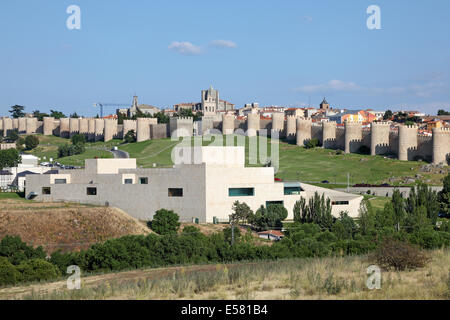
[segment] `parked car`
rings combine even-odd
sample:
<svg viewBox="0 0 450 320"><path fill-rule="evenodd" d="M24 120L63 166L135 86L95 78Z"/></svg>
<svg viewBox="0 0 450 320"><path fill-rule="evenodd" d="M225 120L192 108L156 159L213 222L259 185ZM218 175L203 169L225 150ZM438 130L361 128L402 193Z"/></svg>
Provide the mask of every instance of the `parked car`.
<svg viewBox="0 0 450 320"><path fill-rule="evenodd" d="M320 182L323 184L327 184L331 183L327 180L324 180Z"/></svg>

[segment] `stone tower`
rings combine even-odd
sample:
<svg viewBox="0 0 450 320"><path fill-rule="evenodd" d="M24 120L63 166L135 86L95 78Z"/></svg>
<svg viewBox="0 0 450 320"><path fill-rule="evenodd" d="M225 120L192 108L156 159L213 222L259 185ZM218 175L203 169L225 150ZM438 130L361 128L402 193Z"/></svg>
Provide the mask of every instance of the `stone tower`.
<svg viewBox="0 0 450 320"><path fill-rule="evenodd" d="M326 100L325 98L324 98L320 105L320 109L326 110L330 109L330 105L329 104Z"/></svg>
<svg viewBox="0 0 450 320"><path fill-rule="evenodd" d="M311 118L297 118L297 126L296 141L298 146L304 146L307 141L311 140L311 132L312 122Z"/></svg>
<svg viewBox="0 0 450 320"><path fill-rule="evenodd" d="M297 125L296 120L296 116L292 115L288 115L290 116L287 116L286 125L286 139L289 141L294 141L296 138Z"/></svg>
<svg viewBox="0 0 450 320"><path fill-rule="evenodd" d="M418 127L415 125L409 126L403 125L399 125L398 149L398 156L399 160L406 161L414 159L414 154L417 149L418 145Z"/></svg>
<svg viewBox="0 0 450 320"><path fill-rule="evenodd" d="M258 132L260 129L260 115L258 114L248 114L247 117L247 136L252 137L257 136Z"/></svg>
<svg viewBox="0 0 450 320"><path fill-rule="evenodd" d="M234 125L235 119L234 115L224 114L222 117L222 131L223 135L229 135L234 133Z"/></svg>
<svg viewBox="0 0 450 320"><path fill-rule="evenodd" d="M450 158L450 129L446 128L433 128L433 164L447 164Z"/></svg>
<svg viewBox="0 0 450 320"><path fill-rule="evenodd" d="M359 122L346 121L345 124L345 138L344 136L345 142L345 153L351 153L358 152L361 145L362 139L362 124L363 123Z"/></svg>
<svg viewBox="0 0 450 320"><path fill-rule="evenodd" d="M371 122L371 136L370 134L371 141L370 146L371 144L371 155L384 154L388 152L390 148L389 143L390 130L391 122Z"/></svg>
<svg viewBox="0 0 450 320"><path fill-rule="evenodd" d="M332 149L336 148L336 131L337 125L335 121L324 121L322 124L323 128L322 129L322 142L323 148L328 149Z"/></svg>
<svg viewBox="0 0 450 320"><path fill-rule="evenodd" d="M201 104L203 113L204 115L208 115L215 114L219 109L219 101L220 103L219 95L219 91L214 89L211 85L208 90L202 90Z"/></svg>

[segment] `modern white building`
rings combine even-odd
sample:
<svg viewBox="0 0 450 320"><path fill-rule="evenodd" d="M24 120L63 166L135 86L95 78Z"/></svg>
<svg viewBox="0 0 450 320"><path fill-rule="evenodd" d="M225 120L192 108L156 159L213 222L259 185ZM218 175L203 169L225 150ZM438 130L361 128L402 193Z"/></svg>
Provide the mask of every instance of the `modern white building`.
<svg viewBox="0 0 450 320"><path fill-rule="evenodd" d="M333 213L336 217L342 211L347 211L353 217L357 216L360 203L363 197L313 186L297 182L276 182L274 178L274 167L245 167L245 147L177 147L173 153L175 165L171 168L160 168L144 169L136 167L136 159L90 159L85 161L85 170L61 170L56 174L37 175L27 176L26 197L39 201L69 201L118 207L136 218L143 220L151 220L155 212L162 208L172 210L179 214L181 221L190 222L197 218L200 223L219 221L228 221L232 206L236 200L247 203L254 212L261 206L276 203L283 204L289 212L288 220L293 220L293 208L296 201L303 197L308 198L313 196L316 191L330 198L333 203Z"/></svg>
<svg viewBox="0 0 450 320"><path fill-rule="evenodd" d="M0 171L0 188L5 190L16 189L23 192L26 184L26 176L37 175L43 174L51 171L51 168L42 166L39 165L39 158L33 155L21 154L21 162L15 167L6 168Z"/></svg>

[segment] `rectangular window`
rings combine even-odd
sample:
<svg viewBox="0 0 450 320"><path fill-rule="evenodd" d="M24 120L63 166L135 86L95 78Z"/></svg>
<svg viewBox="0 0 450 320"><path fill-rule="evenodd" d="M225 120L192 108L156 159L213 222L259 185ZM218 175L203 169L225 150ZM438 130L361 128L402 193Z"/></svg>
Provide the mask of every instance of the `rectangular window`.
<svg viewBox="0 0 450 320"><path fill-rule="evenodd" d="M98 195L97 194L97 188L93 187L88 187L87 190L87 195L94 196Z"/></svg>
<svg viewBox="0 0 450 320"><path fill-rule="evenodd" d="M148 184L148 178L146 177L141 177L140 180L140 184Z"/></svg>
<svg viewBox="0 0 450 320"><path fill-rule="evenodd" d="M171 197L183 197L183 189L181 188L169 188L168 191L168 196Z"/></svg>
<svg viewBox="0 0 450 320"><path fill-rule="evenodd" d="M133 184L133 179L124 179L124 184Z"/></svg>
<svg viewBox="0 0 450 320"><path fill-rule="evenodd" d="M250 196L254 196L254 188L229 188L229 197L241 197Z"/></svg>
<svg viewBox="0 0 450 320"><path fill-rule="evenodd" d="M67 179L55 179L54 182L54 184L65 184L67 183Z"/></svg>
<svg viewBox="0 0 450 320"><path fill-rule="evenodd" d="M284 195L300 195L300 192L304 190L301 189L301 187L284 187Z"/></svg>
<svg viewBox="0 0 450 320"><path fill-rule="evenodd" d="M349 201L334 201L333 200L332 205L348 205L349 203Z"/></svg>
<svg viewBox="0 0 450 320"><path fill-rule="evenodd" d="M43 187L42 190L42 194L45 195L50 195L51 193L51 188L49 187Z"/></svg>

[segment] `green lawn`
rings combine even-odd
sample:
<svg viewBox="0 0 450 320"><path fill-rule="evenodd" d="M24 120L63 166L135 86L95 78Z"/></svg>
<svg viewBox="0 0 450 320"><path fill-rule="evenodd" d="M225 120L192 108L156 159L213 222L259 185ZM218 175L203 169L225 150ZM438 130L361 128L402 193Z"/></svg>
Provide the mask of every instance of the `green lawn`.
<svg viewBox="0 0 450 320"><path fill-rule="evenodd" d="M0 192L0 200L7 199L22 200L26 201L25 200L24 198L19 195L21 194L16 193L4 192L6 193Z"/></svg>
<svg viewBox="0 0 450 320"><path fill-rule="evenodd" d="M424 164L420 162L405 162L393 159L386 159L381 156L370 156L355 154L347 154L337 155L336 151L318 148L309 150L286 142L279 142L279 170L275 177L287 180L314 181L319 182L327 179L330 184L317 184L327 188L342 187L341 183L347 183L347 173L350 173L350 184L361 183L377 184L382 183L390 183L388 178L414 177L419 171L419 167ZM86 144L86 153L79 155L58 159L56 158L58 146L69 142L69 140L57 137L40 135L41 145L31 153L41 157L52 157L62 164L82 166L85 158L111 158L112 154L108 151L114 146L119 146L119 149L128 152L131 158L136 158L138 166L149 168L154 166L159 167L172 167L171 154L172 150L179 142L168 139L151 140L139 143L123 144L121 140L114 140L106 143L100 142ZM246 149L246 162L248 166L262 166L268 159L262 159L255 164L254 158L250 164L249 151L249 143L257 138L242 138L238 144L236 136L227 136L227 139L236 139L233 144L232 140L214 141L198 141L203 145L230 145L234 144L245 145ZM423 181L430 180L432 185L440 185L444 175L421 173ZM267 153L270 157L270 139L268 139ZM192 146L194 139L190 139Z"/></svg>
<svg viewBox="0 0 450 320"><path fill-rule="evenodd" d="M51 158L56 161L65 165L84 166L84 160L97 157L100 158L111 158L114 156L108 151L114 146L118 145L123 142L120 140L114 140L107 142L86 143L86 152L82 154L63 158L59 158L57 153L58 147L67 143L71 143L69 139L62 138L54 136L49 136L37 135L40 141L40 143L38 147L31 151L25 152L32 154L41 158L41 162L47 161Z"/></svg>
<svg viewBox="0 0 450 320"><path fill-rule="evenodd" d="M370 156L355 154L347 154L337 155L335 150L331 150L318 148L310 150L280 141L279 150L280 167L276 177L286 180L315 181L329 180L330 184L316 184L322 187L330 188L343 187L338 183L347 183L347 173L350 173L350 183L368 183L373 184L389 182L388 178L414 177L423 162L405 162L393 159L385 159L381 156ZM137 158L138 166L151 167L155 164L159 167L165 167L173 165L171 159L171 150L178 143L169 139L163 139L131 144L119 148L130 153L130 157ZM430 179L433 184L439 185L443 175L433 175L421 172L424 180ZM257 164L249 164L249 138L245 138L246 152L246 162L248 166L262 166L265 161L261 161ZM211 142L203 141L202 145L217 144L214 140ZM270 138L267 149L270 157ZM225 138L222 144L226 145Z"/></svg>

